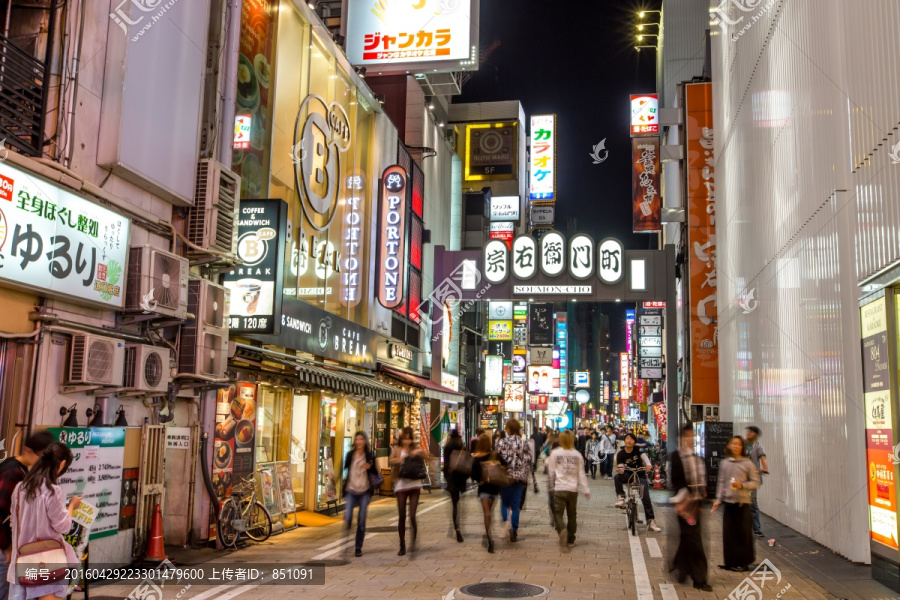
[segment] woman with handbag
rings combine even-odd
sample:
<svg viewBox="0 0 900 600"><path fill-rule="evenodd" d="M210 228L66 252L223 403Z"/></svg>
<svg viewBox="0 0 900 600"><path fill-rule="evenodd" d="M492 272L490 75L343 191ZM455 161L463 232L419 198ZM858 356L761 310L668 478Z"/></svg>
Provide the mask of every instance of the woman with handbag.
<svg viewBox="0 0 900 600"><path fill-rule="evenodd" d="M465 449L464 443L457 429L452 429L448 440L443 449L443 472L452 504L452 516L457 542L463 542L459 524L458 506L461 494L466 490L466 482L471 473L472 461L471 456Z"/></svg>
<svg viewBox="0 0 900 600"><path fill-rule="evenodd" d="M745 442L741 436L732 436L725 448L726 459L719 463L717 494L711 511L716 512L720 505L724 504L723 525L723 545L724 563L720 569L741 572L748 571L750 565L755 562L755 549L752 529L751 492L759 487L759 476L755 466L748 456Z"/></svg>
<svg viewBox="0 0 900 600"><path fill-rule="evenodd" d="M414 550L417 533L416 513L423 479L427 478L427 472L422 449L414 446L414 436L412 427L403 427L399 437L399 444L393 447L389 460L392 470L392 479L395 483L394 492L397 502L399 518L398 529L400 545L398 556L402 556L406 554L405 540L407 504L409 504L409 515L412 532L412 540L411 545Z"/></svg>
<svg viewBox="0 0 900 600"><path fill-rule="evenodd" d="M472 455L472 478L478 485L477 492L483 508L484 520L488 553L494 553L494 544L491 533L492 507L500 492L501 486L493 480L492 473L497 473L501 467L495 453L491 449L491 438L482 433L476 444L475 451Z"/></svg>
<svg viewBox="0 0 900 600"><path fill-rule="evenodd" d="M9 569L7 577L10 584L10 600L55 600L68 595L67 566L79 564L73 547L62 540L62 536L70 531L73 513L81 501L81 497L73 496L66 507L65 494L56 483L59 476L66 472L73 459L72 451L65 444L57 442L48 447L13 492L10 510L12 530L11 564L14 568ZM26 577L26 570L36 568L41 563L51 568L46 578L42 575L36 580Z"/></svg>
<svg viewBox="0 0 900 600"><path fill-rule="evenodd" d="M350 531L354 506L358 508L357 525L355 543L355 557L362 557L362 546L364 541L368 506L375 488L380 486L383 478L378 472L375 466L375 458L370 449L367 437L364 432L360 431L355 434L353 447L346 455L343 463L347 472L343 487L345 498L345 530Z"/></svg>

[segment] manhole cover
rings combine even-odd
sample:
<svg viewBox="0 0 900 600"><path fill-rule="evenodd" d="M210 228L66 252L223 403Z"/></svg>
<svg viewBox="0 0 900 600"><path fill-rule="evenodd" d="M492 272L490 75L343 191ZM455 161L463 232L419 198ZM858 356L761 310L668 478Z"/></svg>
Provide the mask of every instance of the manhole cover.
<svg viewBox="0 0 900 600"><path fill-rule="evenodd" d="M539 586L530 584L511 582L490 582L468 585L459 589L461 593L471 596L487 598L531 598L543 596L549 594L549 589Z"/></svg>

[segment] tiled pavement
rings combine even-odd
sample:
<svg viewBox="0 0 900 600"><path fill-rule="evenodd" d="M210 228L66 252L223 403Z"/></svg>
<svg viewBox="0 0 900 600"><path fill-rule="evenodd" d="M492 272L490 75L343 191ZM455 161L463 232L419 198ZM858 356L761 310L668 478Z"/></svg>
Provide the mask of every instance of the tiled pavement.
<svg viewBox="0 0 900 600"><path fill-rule="evenodd" d="M396 507L393 498L377 498L369 508L368 537L362 558L352 556L353 542L342 543L341 525L298 529L231 553L210 550L173 552L169 555L182 564L238 562L300 564L314 559L327 561L325 584L313 586L191 586L178 600L227 600L231 598L277 600L300 597L312 600L410 600L471 599L458 589L472 583L502 581L529 583L549 588L549 599L614 598L642 600L727 599L745 575L718 570L722 555L721 516L705 514L705 538L713 592L701 592L675 582L666 569L666 558L677 544L677 525L674 511L663 503L668 493L654 491L654 504L662 533L650 534L643 528L636 540L625 531L623 512L614 508L613 481L591 480L592 499L579 498L577 547L562 551L550 526L544 480L539 475L540 495L529 491L517 544L509 543L499 522L499 506L495 506L494 534L497 551L491 556L481 544L483 530L481 508L472 491L462 499L464 544L451 537L449 498L439 491L423 493L419 508L419 541L417 550L404 557L397 556ZM759 600L849 598L890 598L897 595L867 579L868 569L830 556L844 571L835 571L794 546L769 548L763 540L757 546L757 560L768 558L781 573L781 584L768 581ZM128 597L129 587L98 587L104 597ZM767 519L764 529L775 537L788 531ZM635 564L643 561L647 577L635 576ZM839 588L841 578L857 578L859 582ZM162 600L176 597L177 590L165 589Z"/></svg>

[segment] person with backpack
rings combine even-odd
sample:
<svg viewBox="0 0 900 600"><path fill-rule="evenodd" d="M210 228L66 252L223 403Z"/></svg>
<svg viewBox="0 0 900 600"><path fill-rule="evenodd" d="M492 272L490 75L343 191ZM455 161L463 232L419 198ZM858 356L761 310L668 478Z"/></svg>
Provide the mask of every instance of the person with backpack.
<svg viewBox="0 0 900 600"><path fill-rule="evenodd" d="M555 519L555 527L559 537L560 547L571 548L575 545L577 529L577 502L579 488L584 493L586 500L591 497L586 474L583 467L584 460L582 453L575 449L575 438L573 433L568 430L559 435L560 448L552 452L547 460L548 484L554 495L553 511ZM564 521L564 512L567 517L567 522Z"/></svg>
<svg viewBox="0 0 900 600"><path fill-rule="evenodd" d="M39 459L45 450L55 441L53 435L46 431L42 431L29 436L23 444L20 453L3 461L0 465L0 548L3 552L0 556L0 600L8 600L9 584L7 580L7 571L10 565L9 560L11 555L12 535L10 517L10 513L13 492L18 484L22 482L26 476L28 471Z"/></svg>
<svg viewBox="0 0 900 600"><path fill-rule="evenodd" d="M471 458L457 429L452 429L448 440L443 449L443 472L452 504L452 519L457 541L462 544L463 538L460 530L458 508L461 494L465 491L467 479L471 474Z"/></svg>

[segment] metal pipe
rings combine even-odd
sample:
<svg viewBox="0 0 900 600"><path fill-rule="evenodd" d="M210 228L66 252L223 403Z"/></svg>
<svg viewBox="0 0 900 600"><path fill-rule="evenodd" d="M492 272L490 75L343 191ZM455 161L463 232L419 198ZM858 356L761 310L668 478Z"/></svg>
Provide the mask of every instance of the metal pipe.
<svg viewBox="0 0 900 600"><path fill-rule="evenodd" d="M47 109L49 99L50 85L51 66L53 55L53 49L56 24L57 0L51 0L48 18L48 25L44 64L42 99L42 107L39 126L39 138L37 146L43 155L43 148L45 133Z"/></svg>
<svg viewBox="0 0 900 600"><path fill-rule="evenodd" d="M75 121L74 116L77 99L78 81L80 73L80 60L82 52L83 40L83 34L85 19L85 11L84 2L80 0L79 5L80 18L79 25L75 33L77 39L74 44L75 48L75 56L72 65L71 88L68 94L69 97L66 103L68 107L67 113L65 117L66 127L66 133L64 142L65 154L62 158L64 166L68 167L71 163L71 159L73 151L71 143L74 138L74 129Z"/></svg>
<svg viewBox="0 0 900 600"><path fill-rule="evenodd" d="M85 324L61 319L56 315L37 312L33 312L29 314L29 319L38 323L44 323L48 325L46 329L50 331L59 331L65 333L71 333L72 329L120 339L131 342L154 345L150 338L135 334Z"/></svg>
<svg viewBox="0 0 900 600"><path fill-rule="evenodd" d="M230 18L230 27L226 35L225 45L227 54L224 63L223 92L221 116L221 121L218 125L222 132L232 132L235 114L237 88L236 77L238 72L241 14L241 0L229 0L226 18ZM220 135L218 153L218 160L228 168L232 169L233 135Z"/></svg>
<svg viewBox="0 0 900 600"><path fill-rule="evenodd" d="M9 38L9 33L11 20L12 4L13 0L7 0L3 33L4 37Z"/></svg>
<svg viewBox="0 0 900 600"><path fill-rule="evenodd" d="M239 343L235 343L235 348L249 350L247 351L259 352L263 354L269 354L294 361L302 362L323 368L333 369L342 371L357 375L374 378L374 373L355 370L334 365L320 363L292 355Z"/></svg>
<svg viewBox="0 0 900 600"><path fill-rule="evenodd" d="M666 336L666 387L667 429L667 450L672 451L678 448L678 444L680 425L679 412L679 401L677 382L677 356L678 348L676 260L676 247L668 243L665 247L666 269L666 293L665 324L667 329Z"/></svg>

